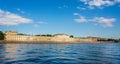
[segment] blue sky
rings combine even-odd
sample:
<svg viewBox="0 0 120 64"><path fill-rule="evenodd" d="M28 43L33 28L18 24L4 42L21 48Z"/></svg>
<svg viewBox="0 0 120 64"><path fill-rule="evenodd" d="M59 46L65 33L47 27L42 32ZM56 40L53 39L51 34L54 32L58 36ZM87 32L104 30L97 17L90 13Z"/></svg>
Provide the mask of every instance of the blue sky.
<svg viewBox="0 0 120 64"><path fill-rule="evenodd" d="M0 30L4 31L13 30L17 31L21 33L34 34L50 34L63 33L76 36L77 37L82 37L93 36L97 37L114 38L120 38L120 26L119 28L120 22L120 0L0 0Z"/></svg>

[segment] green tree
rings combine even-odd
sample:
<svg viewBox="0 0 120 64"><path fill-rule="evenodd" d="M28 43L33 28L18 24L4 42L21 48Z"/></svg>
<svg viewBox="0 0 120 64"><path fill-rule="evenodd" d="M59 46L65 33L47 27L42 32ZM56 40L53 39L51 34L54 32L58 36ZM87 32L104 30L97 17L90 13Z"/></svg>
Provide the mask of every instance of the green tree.
<svg viewBox="0 0 120 64"><path fill-rule="evenodd" d="M44 34L40 35L43 36L47 36Z"/></svg>
<svg viewBox="0 0 120 64"><path fill-rule="evenodd" d="M27 34L20 33L17 35L25 35Z"/></svg>
<svg viewBox="0 0 120 64"><path fill-rule="evenodd" d="M71 35L70 34L70 38L73 38L75 36Z"/></svg>
<svg viewBox="0 0 120 64"><path fill-rule="evenodd" d="M34 36L42 36L38 34L36 35Z"/></svg>
<svg viewBox="0 0 120 64"><path fill-rule="evenodd" d="M0 33L0 40L4 40L4 34L1 30Z"/></svg>
<svg viewBox="0 0 120 64"><path fill-rule="evenodd" d="M52 35L50 34L48 34L45 36L52 37Z"/></svg>

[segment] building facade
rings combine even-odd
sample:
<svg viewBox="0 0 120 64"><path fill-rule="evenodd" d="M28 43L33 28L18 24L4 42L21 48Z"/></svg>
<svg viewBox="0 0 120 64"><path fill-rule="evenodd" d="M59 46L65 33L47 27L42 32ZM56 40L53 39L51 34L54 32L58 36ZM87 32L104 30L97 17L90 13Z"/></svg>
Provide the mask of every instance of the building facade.
<svg viewBox="0 0 120 64"><path fill-rule="evenodd" d="M66 34L56 34L53 36L37 36L23 35L25 34L21 35L17 33L19 32L11 31L9 31L5 33L5 40L10 41L46 41L50 42L48 41L59 42L95 42L99 39L97 38L70 38L70 36Z"/></svg>

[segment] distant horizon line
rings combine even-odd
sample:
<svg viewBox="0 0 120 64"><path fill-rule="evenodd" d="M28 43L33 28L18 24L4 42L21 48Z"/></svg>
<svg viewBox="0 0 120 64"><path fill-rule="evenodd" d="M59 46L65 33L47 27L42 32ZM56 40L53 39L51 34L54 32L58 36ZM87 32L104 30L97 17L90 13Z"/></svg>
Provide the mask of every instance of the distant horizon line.
<svg viewBox="0 0 120 64"><path fill-rule="evenodd" d="M61 33L49 34L50 33L46 34L35 34L31 33L33 34L20 33L19 31L13 30L9 30L4 32L5 33L10 31L17 32L19 34L30 35L31 37L31 35L35 36L39 35L43 36L41 35L53 35L51 36L58 34L63 34L67 35L72 36L75 38L90 38L88 37L95 38L104 38L107 39L105 38L110 39L120 39L120 38L111 38L103 37L93 36L89 36L81 37L79 36L77 37L72 34L73 35L65 33Z"/></svg>

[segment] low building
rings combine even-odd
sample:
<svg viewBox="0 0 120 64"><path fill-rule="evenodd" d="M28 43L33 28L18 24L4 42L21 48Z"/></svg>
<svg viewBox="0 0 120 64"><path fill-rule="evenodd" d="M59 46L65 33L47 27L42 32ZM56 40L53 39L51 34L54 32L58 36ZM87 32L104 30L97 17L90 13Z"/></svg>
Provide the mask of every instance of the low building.
<svg viewBox="0 0 120 64"><path fill-rule="evenodd" d="M19 34L15 31L8 31L4 34L9 35L16 35Z"/></svg>
<svg viewBox="0 0 120 64"><path fill-rule="evenodd" d="M54 41L66 41L64 42L70 41L70 36L66 34L55 34L53 38Z"/></svg>
<svg viewBox="0 0 120 64"><path fill-rule="evenodd" d="M70 36L66 34L55 34L54 37L59 38L70 38Z"/></svg>
<svg viewBox="0 0 120 64"><path fill-rule="evenodd" d="M26 35L22 34L22 35L17 33L16 31L9 31L5 33L5 40L10 41L48 41L61 42L94 42L98 41L98 38L93 38L91 37L87 38L70 38L70 36L66 34L56 34L53 36L34 36Z"/></svg>

